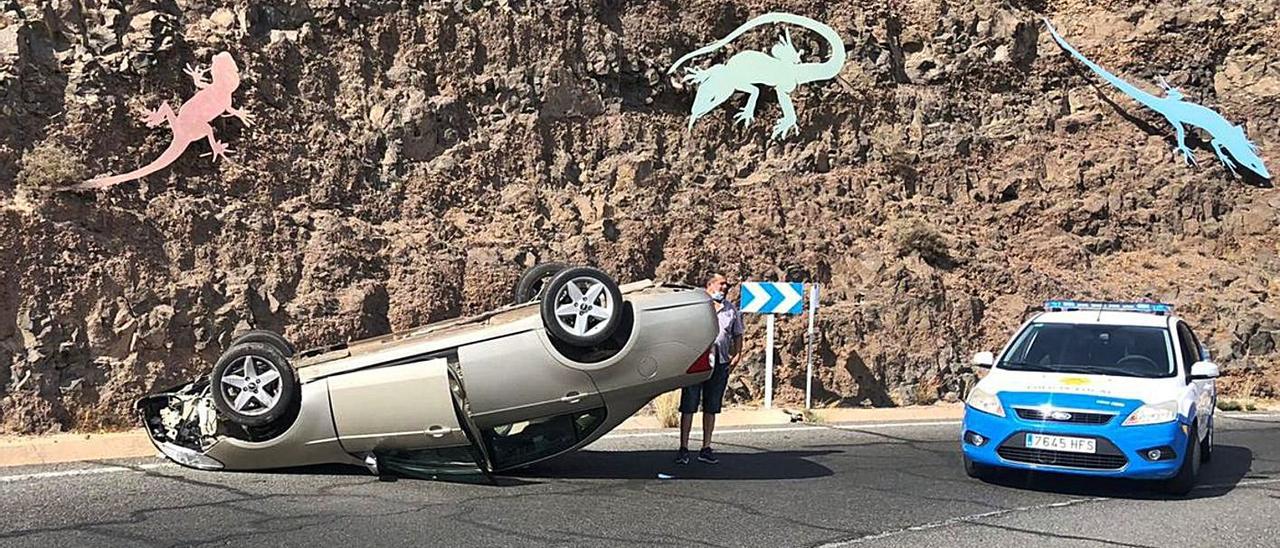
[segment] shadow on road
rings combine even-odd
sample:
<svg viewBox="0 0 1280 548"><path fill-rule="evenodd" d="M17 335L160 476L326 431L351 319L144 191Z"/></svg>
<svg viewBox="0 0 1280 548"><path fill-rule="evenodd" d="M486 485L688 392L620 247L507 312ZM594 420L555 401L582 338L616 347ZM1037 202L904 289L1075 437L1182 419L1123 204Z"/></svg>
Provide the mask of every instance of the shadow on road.
<svg viewBox="0 0 1280 548"><path fill-rule="evenodd" d="M642 451L581 451L510 473L513 476L531 478L614 479L656 479L662 474L678 479L739 480L775 480L825 477L833 475L832 470L809 459L839 452L827 450L815 451L779 451L746 453L724 452L716 453L721 462L715 466L692 460L688 465L678 465L673 462L675 451L646 450Z"/></svg>
<svg viewBox="0 0 1280 548"><path fill-rule="evenodd" d="M1253 462L1253 453L1248 447L1217 445L1214 449L1213 461L1201 466L1199 480L1195 489L1185 497L1159 492L1159 482L1111 478L1102 478L1050 473L1034 473L1012 470L1003 470L990 479L990 483L1022 489L1080 496L1099 496L1113 498L1151 500L1181 500L1220 497L1232 491L1249 471Z"/></svg>

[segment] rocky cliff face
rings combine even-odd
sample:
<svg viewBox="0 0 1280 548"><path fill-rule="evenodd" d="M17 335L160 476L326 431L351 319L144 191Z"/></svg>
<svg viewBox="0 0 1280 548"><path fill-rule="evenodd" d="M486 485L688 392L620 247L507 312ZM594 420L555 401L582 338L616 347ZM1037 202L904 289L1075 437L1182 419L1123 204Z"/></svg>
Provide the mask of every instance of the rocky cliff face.
<svg viewBox="0 0 1280 548"><path fill-rule="evenodd" d="M504 304L521 269L549 259L597 264L624 280L653 277L696 283L716 269L740 279L788 279L823 283L814 395L819 403L894 405L958 396L973 379L968 353L996 347L1045 297L1156 298L1175 303L1225 368L1230 388L1264 396L1280 390L1279 194L1262 181L1234 178L1215 160L1204 136L1192 142L1201 166L1188 167L1174 151L1170 125L1086 72L1050 40L1037 18L1046 14L1079 50L1150 91L1158 75L1245 127L1274 171L1280 168L1280 25L1272 2L995 2L696 1L487 1L415 2L320 0L253 2L23 2L0 6L0 433L127 427L135 397L206 372L235 332L252 326L279 330L302 347L370 336ZM664 71L676 58L773 9L826 21L842 34L850 56L839 79L798 87L799 134L779 143L767 139L780 112L772 88L763 89L756 120L747 130L732 124L741 93L685 131L693 90L677 87ZM165 102L175 107L195 91L181 68L231 51L244 78L234 100L254 116L248 128L233 118L214 121L215 132L237 152L229 162L213 163L203 141L159 174L98 193L70 194L49 189L96 175L128 171L156 157L170 141L168 130L146 128L139 116ZM779 400L803 398L804 319L779 320ZM749 320L746 365L734 378L730 396L740 401L761 397L763 321ZM741 38L731 50L768 50L780 29L768 26ZM811 32L790 30L808 60L824 59L828 50Z"/></svg>

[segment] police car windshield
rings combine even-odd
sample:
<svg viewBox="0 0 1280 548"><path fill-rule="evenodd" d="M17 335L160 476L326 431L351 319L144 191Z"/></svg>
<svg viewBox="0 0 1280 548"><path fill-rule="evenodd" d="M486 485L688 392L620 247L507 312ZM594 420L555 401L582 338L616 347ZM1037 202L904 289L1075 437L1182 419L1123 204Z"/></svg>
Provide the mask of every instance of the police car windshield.
<svg viewBox="0 0 1280 548"><path fill-rule="evenodd" d="M1113 375L1151 378L1170 377L1175 374L1171 342L1165 328L1132 326L1033 323L1024 330L997 366L1008 370Z"/></svg>

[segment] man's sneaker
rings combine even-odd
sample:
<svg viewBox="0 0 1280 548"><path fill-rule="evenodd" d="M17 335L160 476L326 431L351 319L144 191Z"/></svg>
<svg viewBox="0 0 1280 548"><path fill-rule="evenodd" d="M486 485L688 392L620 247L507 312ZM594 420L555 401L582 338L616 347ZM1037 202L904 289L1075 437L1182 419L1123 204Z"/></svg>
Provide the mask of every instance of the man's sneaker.
<svg viewBox="0 0 1280 548"><path fill-rule="evenodd" d="M718 458L715 457L711 448L707 447L700 450L699 455L697 458L698 461L709 464L718 464L719 462Z"/></svg>
<svg viewBox="0 0 1280 548"><path fill-rule="evenodd" d="M690 460L689 453L688 449L682 448L678 451L675 461L676 464L684 465L689 464Z"/></svg>

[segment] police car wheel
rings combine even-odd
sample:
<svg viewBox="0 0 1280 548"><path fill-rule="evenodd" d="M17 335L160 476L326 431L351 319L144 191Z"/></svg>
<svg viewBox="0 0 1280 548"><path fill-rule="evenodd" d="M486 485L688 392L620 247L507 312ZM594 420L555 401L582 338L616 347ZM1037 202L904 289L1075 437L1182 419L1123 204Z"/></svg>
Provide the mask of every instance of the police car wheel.
<svg viewBox="0 0 1280 548"><path fill-rule="evenodd" d="M1213 418L1211 417L1208 422L1208 428L1206 436L1200 445L1200 459L1202 463L1206 463L1212 460L1214 441L1214 431Z"/></svg>
<svg viewBox="0 0 1280 548"><path fill-rule="evenodd" d="M965 455L962 458L966 475L971 478L982 480L990 479L991 473L991 469L985 466L975 462Z"/></svg>
<svg viewBox="0 0 1280 548"><path fill-rule="evenodd" d="M1200 450L1201 444L1198 440L1198 433L1194 425L1189 434L1182 465L1175 476L1165 481L1163 487L1165 492L1174 495L1187 495L1194 487L1198 476L1201 459Z"/></svg>

